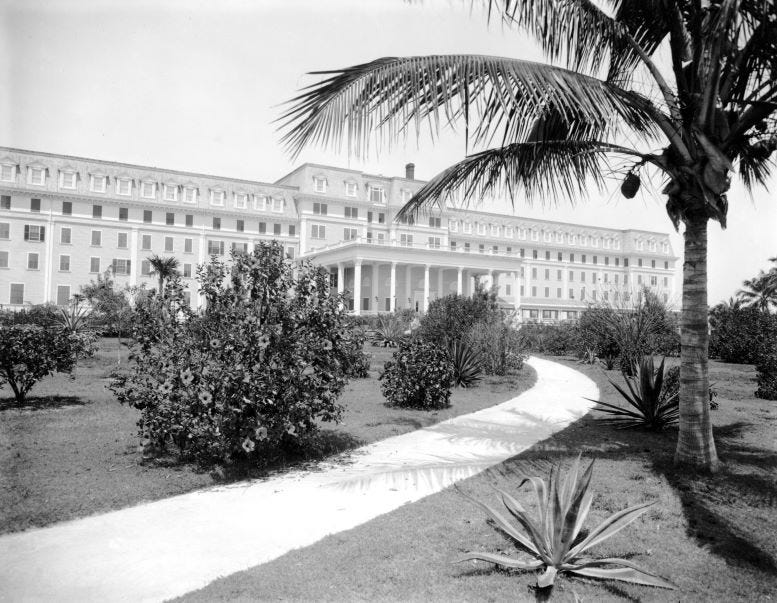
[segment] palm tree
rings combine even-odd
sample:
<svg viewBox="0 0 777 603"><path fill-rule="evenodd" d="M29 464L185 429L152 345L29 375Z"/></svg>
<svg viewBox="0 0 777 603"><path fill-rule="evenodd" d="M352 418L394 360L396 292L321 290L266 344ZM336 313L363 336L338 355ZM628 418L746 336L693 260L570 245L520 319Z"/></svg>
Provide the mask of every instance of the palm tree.
<svg viewBox="0 0 777 603"><path fill-rule="evenodd" d="M745 280L743 283L743 288L738 291L737 295L742 301L744 306L756 308L764 312L768 312L772 306L777 307L777 279L772 272L766 273L761 269L758 276L752 279Z"/></svg>
<svg viewBox="0 0 777 603"><path fill-rule="evenodd" d="M160 295L164 294L164 286L166 282L178 275L178 271L179 261L173 257L163 257L155 254L147 258L151 267L150 275L156 275L158 279L158 291Z"/></svg>
<svg viewBox="0 0 777 603"><path fill-rule="evenodd" d="M481 149L440 173L420 189L402 209L402 215L429 209L452 197L464 204L505 193L514 201L521 192L528 202L583 198L591 182L601 186L614 158L619 162L624 197L631 198L651 173L665 181L666 210L675 227L684 224L681 385L677 461L716 470L718 463L708 408L707 333L707 222L713 219L725 227L731 174L737 170L746 188L765 185L771 169L770 157L777 146L777 20L774 0L602 0L601 6L585 0L484 0L490 15L499 14L506 24L537 39L551 65L509 58L463 55L383 58L351 67L321 72L325 79L304 89L281 118L285 144L294 155L313 142L340 148L345 139L349 153L365 156L372 138L395 142L414 130L418 136L425 127L433 134L445 126L463 122L467 146Z"/></svg>

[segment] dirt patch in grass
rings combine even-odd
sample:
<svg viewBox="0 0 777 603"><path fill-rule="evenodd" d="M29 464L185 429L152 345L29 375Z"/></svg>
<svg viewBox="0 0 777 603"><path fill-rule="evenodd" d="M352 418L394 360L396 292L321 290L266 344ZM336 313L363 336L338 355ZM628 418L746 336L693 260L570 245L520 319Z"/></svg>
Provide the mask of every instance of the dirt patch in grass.
<svg viewBox="0 0 777 603"><path fill-rule="evenodd" d="M244 471L230 473L178 462L171 458L144 461L138 443L136 423L139 412L119 404L107 387L118 357L126 364L127 350L112 339L102 341L97 355L80 363L73 375L54 375L37 384L25 407L16 408L7 388L0 391L0 533L17 531L134 505L253 475ZM446 419L500 403L531 387L535 379L534 371L527 367L514 376L487 378L475 389L454 391L450 408L431 413L385 407L377 378L383 363L391 357L393 350L368 346L366 350L373 355L369 378L351 381L340 399L346 408L342 425L324 424L311 452L304 458L284 458L274 470L282 470L289 465L309 462L371 442L433 424Z"/></svg>
<svg viewBox="0 0 777 603"><path fill-rule="evenodd" d="M492 485L514 492L521 502L534 509L533 495L528 486L516 492L519 474L546 475L554 461L568 465L582 449L585 458L597 459L592 484L595 494L588 525L589 529L614 512L646 500L658 502L641 518L590 552L597 557L624 557L678 584L678 591L561 576L550 600L566 601L639 600L741 601L770 600L777 591L777 473L777 442L774 435L777 424L777 404L753 398L755 386L752 367L712 363L709 371L719 390L719 408L712 413L723 470L712 476L677 469L671 464L677 435L675 428L656 434L637 431L620 431L597 422L593 413L493 470L462 482L462 488L479 499L498 504ZM478 550L517 555L512 542L488 525L483 514L450 488L350 530L326 538L312 546L290 552L276 560L220 580L184 599L202 601L241 600L315 600L490 601L535 599L535 574L503 571L481 562L452 563L463 551ZM596 380L605 401L620 402L601 369L568 363Z"/></svg>

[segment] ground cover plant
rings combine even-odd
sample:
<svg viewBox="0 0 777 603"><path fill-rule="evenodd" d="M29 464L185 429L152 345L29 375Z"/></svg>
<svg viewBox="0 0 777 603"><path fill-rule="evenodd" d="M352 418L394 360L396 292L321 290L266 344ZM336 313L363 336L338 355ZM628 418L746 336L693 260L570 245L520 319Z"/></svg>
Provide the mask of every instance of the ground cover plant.
<svg viewBox="0 0 777 603"><path fill-rule="evenodd" d="M657 501L644 515L592 551L596 556L625 558L677 584L678 590L657 589L636 584L579 578L561 573L556 579L551 601L767 601L777 590L777 477L774 473L777 447L773 434L777 424L775 404L752 397L756 378L753 367L712 362L709 371L719 393L720 409L711 414L719 447L727 462L714 476L677 468L672 464L678 429L673 426L662 432L620 431L601 423L591 414L486 473L462 482L460 487L478 500L492 499L495 488L511 490L525 475L547 475L554 464L570 465L582 450L585 457L597 459L590 486L594 495L588 520L594 526L619 510L648 501ZM182 597L184 601L277 600L357 601L538 601L535 573L506 570L478 562L454 563L461 555L473 550L513 556L518 552L511 538L501 538L452 487L347 531L330 536L313 545L291 552L273 561L217 581L202 590ZM566 366L583 372L596 382L605 402L624 404L598 366L579 365L574 361L561 360ZM525 487L514 495L525 508L534 503L532 491ZM476 392L482 388L455 391L453 395Z"/></svg>
<svg viewBox="0 0 777 603"><path fill-rule="evenodd" d="M374 348L368 342L364 349L374 357L367 378L349 380L338 402L344 407L341 424L322 423L305 450L285 450L267 467L231 467L183 462L172 455L148 457L139 446L136 424L139 411L118 403L108 387L119 359L122 367L131 366L126 341L121 345L115 338L101 338L95 357L80 360L72 374L53 374L40 381L21 409L16 407L9 386L0 388L0 533L14 531L125 507L231 481L262 477L292 467L306 466L370 442L400 434L506 401L532 385L534 372L527 366L519 373L502 377L484 376L478 388L452 390L450 407L428 412L386 406L378 378L384 363L392 358L392 348Z"/></svg>

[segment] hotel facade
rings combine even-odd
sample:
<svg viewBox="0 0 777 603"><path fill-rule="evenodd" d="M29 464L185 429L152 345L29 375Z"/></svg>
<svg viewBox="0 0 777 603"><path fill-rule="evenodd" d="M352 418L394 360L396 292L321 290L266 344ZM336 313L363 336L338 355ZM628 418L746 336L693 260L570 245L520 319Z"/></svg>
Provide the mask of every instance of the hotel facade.
<svg viewBox="0 0 777 603"><path fill-rule="evenodd" d="M398 210L425 182L415 179L413 163L407 165L404 177L387 177L322 165L304 164L274 183L269 183L0 147L0 306L14 308L43 303L65 305L82 287L109 269L118 286L156 286L148 260L152 254L176 257L192 308L202 304L195 276L197 267L213 256L228 260L230 250L247 251L261 241L277 240L290 258L304 258L328 268L333 288L346 294L354 315L410 308L423 312L431 300L450 293L471 294L477 281L497 286L500 305L515 310L518 319L552 321L575 319L590 302L627 303L632 293L646 285L672 304L676 259L667 234L633 229L620 230L448 207L412 219L395 221Z"/></svg>

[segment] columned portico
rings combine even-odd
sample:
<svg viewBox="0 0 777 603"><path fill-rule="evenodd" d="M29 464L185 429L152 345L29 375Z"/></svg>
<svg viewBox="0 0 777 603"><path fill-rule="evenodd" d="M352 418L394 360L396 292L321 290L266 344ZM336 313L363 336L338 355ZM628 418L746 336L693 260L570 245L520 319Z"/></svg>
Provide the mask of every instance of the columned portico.
<svg viewBox="0 0 777 603"><path fill-rule="evenodd" d="M410 309L426 312L431 301L453 290L462 295L470 295L475 291L473 286L467 287L467 281L477 277L485 279L488 274L490 283L496 284L499 273L512 273L521 267L521 259L515 254L501 253L475 254L445 249L416 248L398 245L383 245L365 240L357 239L306 253L303 257L330 268L330 272L337 268L337 291L342 294L346 289L354 291L352 310L355 315L402 309ZM513 306L513 295L500 300L503 305ZM388 276L381 268L381 264L388 264Z"/></svg>

